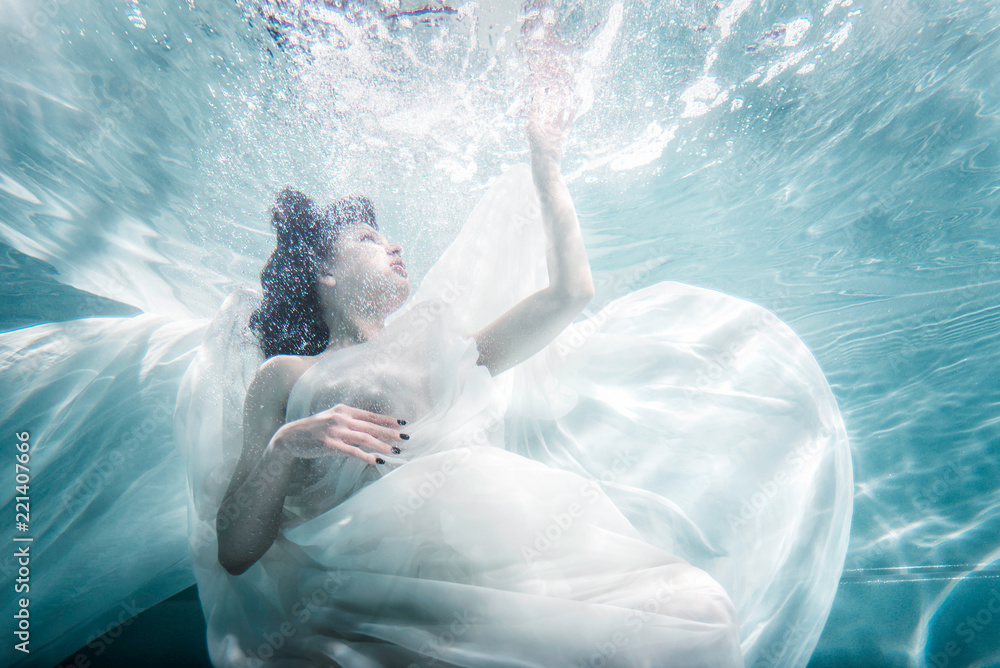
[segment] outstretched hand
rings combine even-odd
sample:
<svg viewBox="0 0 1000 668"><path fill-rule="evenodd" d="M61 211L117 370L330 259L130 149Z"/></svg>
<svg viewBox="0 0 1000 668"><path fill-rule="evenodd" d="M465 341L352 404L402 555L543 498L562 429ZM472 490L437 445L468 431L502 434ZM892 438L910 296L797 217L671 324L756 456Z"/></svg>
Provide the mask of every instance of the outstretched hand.
<svg viewBox="0 0 1000 668"><path fill-rule="evenodd" d="M567 46L556 33L554 12L546 2L529 2L525 4L526 17L522 26L523 48L529 72L529 84L531 91L526 128L533 161L545 157L552 158L558 163L562 159L568 135L574 121L579 101L575 96L573 72Z"/></svg>

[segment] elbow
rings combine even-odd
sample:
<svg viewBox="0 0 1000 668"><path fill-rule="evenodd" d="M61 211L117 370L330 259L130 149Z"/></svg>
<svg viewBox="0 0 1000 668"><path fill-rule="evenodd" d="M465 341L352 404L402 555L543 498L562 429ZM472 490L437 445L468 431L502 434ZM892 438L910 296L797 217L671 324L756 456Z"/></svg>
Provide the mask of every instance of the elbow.
<svg viewBox="0 0 1000 668"><path fill-rule="evenodd" d="M247 550L241 549L233 540L234 536L224 531L225 527L217 526L217 536L218 540L217 551L217 559L219 563L230 575L237 576L248 570L258 559Z"/></svg>
<svg viewBox="0 0 1000 668"><path fill-rule="evenodd" d="M230 575L237 576L245 572L252 566L255 561L229 554L225 552L220 542L218 554L218 560L220 564Z"/></svg>
<svg viewBox="0 0 1000 668"><path fill-rule="evenodd" d="M564 297L565 301L578 311L582 311L593 299L595 295L595 290L592 281L573 286L564 290Z"/></svg>
<svg viewBox="0 0 1000 668"><path fill-rule="evenodd" d="M238 576L245 572L253 564L247 564L225 565L224 563L223 567L229 575L234 576Z"/></svg>

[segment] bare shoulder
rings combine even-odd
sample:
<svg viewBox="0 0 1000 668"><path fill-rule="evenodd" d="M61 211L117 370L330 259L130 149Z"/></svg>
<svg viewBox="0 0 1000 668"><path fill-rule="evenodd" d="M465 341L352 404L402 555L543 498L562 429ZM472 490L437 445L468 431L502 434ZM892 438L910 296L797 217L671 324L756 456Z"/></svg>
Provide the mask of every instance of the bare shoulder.
<svg viewBox="0 0 1000 668"><path fill-rule="evenodd" d="M253 383L253 387L262 394L287 399L291 389L304 372L316 362L316 356L276 355L268 359L258 368Z"/></svg>

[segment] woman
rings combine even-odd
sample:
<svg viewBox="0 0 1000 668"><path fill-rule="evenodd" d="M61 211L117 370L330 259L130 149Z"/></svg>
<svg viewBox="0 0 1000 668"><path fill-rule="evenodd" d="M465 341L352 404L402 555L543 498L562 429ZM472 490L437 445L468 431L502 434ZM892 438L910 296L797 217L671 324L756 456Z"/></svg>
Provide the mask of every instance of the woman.
<svg viewBox="0 0 1000 668"><path fill-rule="evenodd" d="M284 191L274 212L279 245L261 276L265 294L234 291L214 319L179 390L174 424L190 468L189 541L214 663L219 666L538 666L805 666L830 610L848 544L852 481L846 434L829 386L807 348L783 323L760 307L712 291L665 281L627 292L644 280L641 270L621 278L625 293L582 322L573 322L596 293L575 211L559 169L573 108L556 97L567 72L544 44L528 40L528 60L547 96L529 114L530 167L514 166L497 179L412 296L400 247L379 234L369 200L349 197L321 211L299 192Z"/></svg>
<svg viewBox="0 0 1000 668"><path fill-rule="evenodd" d="M503 665L635 665L641 659L661 666L742 666L735 611L724 591L703 572L642 542L606 496L584 478L548 469L484 440L484 446L441 448L442 436L453 439L461 429L439 427L421 439L422 450L392 478L398 491L405 471L414 482L422 480L416 470L438 472L464 466L456 476L507 478L510 486L535 478L511 495L536 508L547 491L567 508L565 545L523 543L505 559L498 559L498 538L517 548L513 533L543 529L549 515L502 509L504 502L474 519L486 520L499 510L508 516L494 519L490 554L463 552L453 541L446 555L430 528L399 545L396 558L409 564L390 575L405 578L414 595L392 593L387 615L394 627L353 643L364 624L325 605L321 623L274 649L274 660L330 661L332 665L409 665L420 660L470 666ZM388 316L402 306L410 291L400 245L390 243L377 231L371 202L363 198L342 199L321 215L303 195L286 189L274 211L279 243L262 275L265 299L250 321L259 330L267 361L258 369L245 399L243 450L218 513L218 562L233 576L239 576L266 555L282 530L299 528L327 510L324 505L351 497L379 477L369 471L395 455L413 454L404 426L434 413L445 419L467 408L424 399L416 388L410 396L363 395L341 387L336 398L359 397L290 421L288 397L308 369L348 348L380 338ZM528 125L533 180L538 193L545 230L549 284L464 338L476 354L475 362L493 377L534 355L563 331L593 298L594 289L576 213L559 168L569 124L567 113L545 122L536 111ZM465 587L459 608L477 619L481 630L450 641L450 646L410 637L414 624L446 629L453 623L453 602L429 611L427 600L416 594L429 581L440 587ZM454 514L447 481L440 496L418 504L384 503L385 508L402 508L407 530L441 521L441 514ZM588 623L596 638L633 634L630 645L602 653L576 635ZM547 611L536 620L552 626L548 634L512 632L509 627L540 607ZM295 497L327 480L321 502L294 503L290 520L285 498ZM346 562L323 545L323 555L309 554L326 572ZM315 650L315 636L350 646L350 654ZM659 600L658 623L673 621L657 631L639 604ZM536 600L539 565L552 570L541 578L549 595L548 607ZM371 553L364 569L353 578L389 576L371 565ZM370 540L399 538L400 528L386 527L384 537L376 529ZM484 610L500 601L511 609L490 618ZM379 411L386 402L409 405L405 413ZM328 493L353 475L358 476L348 492ZM352 457L368 471L351 473L343 463ZM422 613L404 622L406 607L422 606ZM339 376L349 376L352 364L339 363ZM583 550L604 544L604 553L589 555ZM614 566L614 551L631 551ZM473 523L455 530L476 534ZM366 367L361 373L378 376L378 370ZM315 633L309 643L296 640ZM293 550L283 543L280 554Z"/></svg>
<svg viewBox="0 0 1000 668"><path fill-rule="evenodd" d="M547 312L512 339L518 304L555 284L580 286L586 259L571 248L548 255L546 233L570 240L578 231L546 184L561 183L556 172L515 165L493 184L451 245L408 298L402 292L405 267L388 269L398 250L379 237L344 237L340 257L298 274L324 285L306 349L270 349L250 328L276 321L254 291L237 288L211 321L152 314L45 324L0 335L0 382L15 388L4 406L18 435L30 430L32 496L57 512L31 528L31 554L46 586L31 589L31 655L7 649L10 665L51 665L107 630L73 664L103 651L127 617L197 582L208 624L211 654L216 665L466 666L737 665L768 666L806 666L830 609L846 550L853 494L847 436L829 386L807 348L781 321L757 306L713 291L670 282L647 283L641 249L629 249L639 268L613 276L621 296L585 320L562 327ZM252 404L286 408L283 418L262 426L243 419ZM333 220L374 221L363 201L343 201ZM304 200L288 195L279 209L315 223ZM535 146L562 149L556 139L533 137ZM352 310L352 293L378 309ZM175 441L186 455L187 483L175 452ZM4 583L13 589L18 570L6 569ZM11 598L5 611L13 617L19 602Z"/></svg>
<svg viewBox="0 0 1000 668"><path fill-rule="evenodd" d="M315 355L282 354L308 347L331 351L369 339L382 329L387 316L401 307L410 291L401 245L388 243L377 230L371 203L366 198L341 200L320 218L303 195L286 189L274 211L279 244L262 276L266 298L254 321L261 330L268 360L258 371L246 399L243 453L220 512L239 515L242 520L219 533L220 562L234 575L243 572L269 547L277 531L279 514L288 485L307 476L314 459L343 453L377 466L386 462L376 454L400 453L398 446L410 437L397 428L406 422L349 406L337 406L323 413L283 425L290 390L301 374L317 360ZM549 249L549 286L527 298L473 335L479 354L478 363L496 375L539 351L572 321L592 298L594 289L575 210L559 168L568 124L542 124L534 117L529 129L534 180L542 201Z"/></svg>

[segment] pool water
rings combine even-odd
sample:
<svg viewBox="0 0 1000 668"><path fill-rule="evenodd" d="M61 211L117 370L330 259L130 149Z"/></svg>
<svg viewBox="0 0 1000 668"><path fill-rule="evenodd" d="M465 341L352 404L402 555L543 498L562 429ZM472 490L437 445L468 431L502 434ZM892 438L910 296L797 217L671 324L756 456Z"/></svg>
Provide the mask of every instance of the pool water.
<svg viewBox="0 0 1000 668"><path fill-rule="evenodd" d="M598 290L591 312L619 295L666 279L704 286L762 304L787 322L812 350L834 391L850 436L856 485L850 547L837 596L810 667L1000 666L1000 106L1000 5L988 0L785 1L735 0L721 3L564 1L557 8L582 105L564 165L585 235ZM517 45L519 3L366 2L362 3L8 0L0 9L0 240L3 277L0 323L4 330L88 316L160 313L184 318L209 317L234 286L254 283L273 242L267 213L277 189L292 184L322 200L354 192L373 198L386 236L404 245L413 285L447 245L473 204L505 166L528 159L522 119L524 67ZM206 661L198 601L191 589L143 613L106 652L80 648L91 665L130 665L145 651L170 663Z"/></svg>

